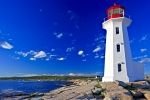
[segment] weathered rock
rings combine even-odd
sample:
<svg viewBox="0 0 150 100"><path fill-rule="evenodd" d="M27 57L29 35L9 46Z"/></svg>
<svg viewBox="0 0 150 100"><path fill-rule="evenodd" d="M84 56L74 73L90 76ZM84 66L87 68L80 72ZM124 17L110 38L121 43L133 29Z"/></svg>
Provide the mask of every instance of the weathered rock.
<svg viewBox="0 0 150 100"><path fill-rule="evenodd" d="M144 95L142 92L138 91L131 90L131 93L134 98L142 98Z"/></svg>
<svg viewBox="0 0 150 100"><path fill-rule="evenodd" d="M49 92L51 93L46 93L42 98L42 99L47 100L80 100L82 99L87 100L91 99L90 100L94 98L91 92L91 91L97 83L97 81L93 81L87 84L84 84L80 86L81 85L76 85L62 88ZM82 82L82 81L83 80L79 81Z"/></svg>
<svg viewBox="0 0 150 100"><path fill-rule="evenodd" d="M102 90L101 88L96 88L92 90L92 93L95 94L99 94L103 91Z"/></svg>
<svg viewBox="0 0 150 100"><path fill-rule="evenodd" d="M133 100L133 98L130 92L117 84L114 82L106 82L108 83L104 83L100 84L103 86L101 87L106 89L106 93L105 98L104 100Z"/></svg>
<svg viewBox="0 0 150 100"><path fill-rule="evenodd" d="M121 81L115 81L116 84L125 88L126 87L129 85Z"/></svg>
<svg viewBox="0 0 150 100"><path fill-rule="evenodd" d="M150 89L145 89L146 87L150 85L147 82L143 81L138 82L126 83L118 81L114 82L102 82L100 83L100 87L95 87L95 86L97 83L97 81L91 82L77 80L75 82L80 85L75 85L66 87L49 92L51 93L46 93L42 98L45 100L92 100L102 100L104 97L104 100L132 100L136 99L141 100L145 100L145 97L148 100L150 100ZM145 88L142 87L146 86L145 87ZM105 89L104 90L104 91L101 90ZM92 95L95 94L97 95Z"/></svg>
<svg viewBox="0 0 150 100"><path fill-rule="evenodd" d="M144 96L147 100L150 100L150 94L145 93Z"/></svg>
<svg viewBox="0 0 150 100"><path fill-rule="evenodd" d="M139 81L137 82L133 82L129 83L131 87L135 88L136 89L150 89L150 84L146 81Z"/></svg>
<svg viewBox="0 0 150 100"><path fill-rule="evenodd" d="M105 99L103 100L133 100L133 98L130 94L126 93L110 93L112 94L108 93L109 94L105 95Z"/></svg>
<svg viewBox="0 0 150 100"><path fill-rule="evenodd" d="M150 89L148 90L142 89L137 90L143 93L145 98L148 100L150 100Z"/></svg>

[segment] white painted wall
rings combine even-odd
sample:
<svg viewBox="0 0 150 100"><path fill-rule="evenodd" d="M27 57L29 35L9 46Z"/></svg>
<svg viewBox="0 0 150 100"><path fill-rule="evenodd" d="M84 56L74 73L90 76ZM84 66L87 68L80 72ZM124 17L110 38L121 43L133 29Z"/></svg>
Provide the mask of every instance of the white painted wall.
<svg viewBox="0 0 150 100"><path fill-rule="evenodd" d="M133 63L132 58L130 47L130 45L128 35L127 27L130 25L131 21L130 19L124 17L121 17L117 18L112 18L108 20L103 23L103 28L106 29L107 33L106 38L106 43L105 60L104 77L102 79L103 82L113 81L118 80L126 82L133 81L137 79L143 79L142 73L144 73L144 71L142 69L140 72L140 69L144 68L141 65ZM120 44L121 47L120 52L117 52L116 44ZM118 64L121 63L122 71L120 72L118 72ZM119 34L116 34L116 27L119 27ZM137 73L135 73L135 68L136 70ZM137 67L140 66L142 67ZM134 75L137 74L139 75Z"/></svg>

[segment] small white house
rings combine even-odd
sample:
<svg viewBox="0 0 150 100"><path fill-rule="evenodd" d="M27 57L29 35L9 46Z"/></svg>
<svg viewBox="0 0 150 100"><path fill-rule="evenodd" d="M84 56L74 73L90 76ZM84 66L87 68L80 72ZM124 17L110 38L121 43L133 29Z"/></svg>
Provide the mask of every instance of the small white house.
<svg viewBox="0 0 150 100"><path fill-rule="evenodd" d="M132 59L132 56L130 48L130 44L129 41L127 28L131 23L132 22L130 18L125 17L124 11L124 7L114 4L116 5L111 6L107 11L107 20L104 21L102 25L103 25L103 29L106 29L107 33L106 38L106 44L105 59L104 76L102 79L103 82L112 82L117 80L125 82L132 82L138 80L143 80L144 78L144 68L143 64L136 62L135 63Z"/></svg>

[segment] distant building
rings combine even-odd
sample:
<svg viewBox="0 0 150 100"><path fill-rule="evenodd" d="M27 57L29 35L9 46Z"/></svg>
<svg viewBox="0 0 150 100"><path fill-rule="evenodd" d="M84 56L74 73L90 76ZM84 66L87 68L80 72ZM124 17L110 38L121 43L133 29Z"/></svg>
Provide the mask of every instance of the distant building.
<svg viewBox="0 0 150 100"><path fill-rule="evenodd" d="M95 79L101 79L101 76L97 75L96 77L95 75Z"/></svg>
<svg viewBox="0 0 150 100"><path fill-rule="evenodd" d="M132 57L131 53L129 40L128 35L127 27L131 24L131 19L130 19L126 17L125 18L124 7L114 4L114 5L110 7L107 11L107 18L103 23L103 29L106 29L107 33L106 38L106 44L105 59L104 76L102 79L103 82L111 82L117 80L125 82L130 82L138 80L143 80L144 78L144 68L143 64L135 62L132 61Z"/></svg>

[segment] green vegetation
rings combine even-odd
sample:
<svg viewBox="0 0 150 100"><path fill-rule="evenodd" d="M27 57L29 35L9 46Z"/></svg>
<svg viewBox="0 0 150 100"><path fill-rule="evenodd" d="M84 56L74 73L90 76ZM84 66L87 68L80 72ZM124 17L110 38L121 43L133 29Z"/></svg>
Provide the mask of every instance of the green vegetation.
<svg viewBox="0 0 150 100"><path fill-rule="evenodd" d="M97 83L94 87L98 88L102 88L103 87L99 84L101 83Z"/></svg>
<svg viewBox="0 0 150 100"><path fill-rule="evenodd" d="M92 93L95 98L104 99L106 93L106 89L103 89L100 83L99 82L94 86L94 90L93 88Z"/></svg>
<svg viewBox="0 0 150 100"><path fill-rule="evenodd" d="M33 76L29 77L1 77L0 80L47 80L45 81L50 80L69 80L76 79L89 80L95 80L95 77L93 76Z"/></svg>

